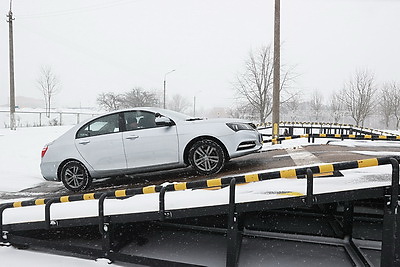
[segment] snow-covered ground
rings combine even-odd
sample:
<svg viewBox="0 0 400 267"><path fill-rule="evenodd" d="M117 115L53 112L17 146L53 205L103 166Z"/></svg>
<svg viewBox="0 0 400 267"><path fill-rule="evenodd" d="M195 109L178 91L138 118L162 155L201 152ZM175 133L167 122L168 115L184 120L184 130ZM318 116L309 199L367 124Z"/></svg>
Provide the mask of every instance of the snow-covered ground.
<svg viewBox="0 0 400 267"><path fill-rule="evenodd" d="M54 183L52 182L45 182L41 176L39 167L41 150L44 145L56 138L69 129L72 126L20 128L13 132L8 129L0 129L0 145L2 153L0 153L0 175L1 179L0 192L16 192L43 183ZM345 171L345 177L316 179L315 190L320 193L339 190L381 186L390 183L390 166L374 167ZM305 194L305 181L293 179L278 179L273 180L239 186L237 190L237 202L243 202L280 197L292 197L289 195L281 195L284 191ZM14 264L22 265L34 262L39 266L52 266L56 264L63 266L70 266L78 264L82 266L98 266L108 264L104 261L97 262L17 250L13 248L0 247L0 256L3 264L9 265ZM227 188L219 190L211 191L206 190L171 192L166 200L166 204L169 209L207 205L213 205L227 203L228 199ZM108 200L106 213L110 214L156 210L158 206L158 197L151 194L135 196L135 200L128 205L113 205L113 200ZM88 212L95 216L97 211L97 201L85 201L84 203L80 202L56 204L52 214L55 218L63 218L83 215L80 211L84 210L86 216ZM34 207L30 213L24 212L23 218L19 213L19 208L7 210L4 214L4 222L8 223L26 220L43 220L43 212L35 212L43 207ZM366 146L400 146L400 143L380 141L364 141L346 140L333 142L330 144L354 147L361 145ZM305 138L284 141L279 145L265 144L263 149L285 149L310 145ZM358 151L358 153L366 154L366 158L393 155L393 153L384 151L380 152ZM316 143L326 143L327 139L316 139ZM182 203L181 198L185 198L184 207ZM131 208L122 210L121 207L129 207ZM127 203L132 200L126 199Z"/></svg>

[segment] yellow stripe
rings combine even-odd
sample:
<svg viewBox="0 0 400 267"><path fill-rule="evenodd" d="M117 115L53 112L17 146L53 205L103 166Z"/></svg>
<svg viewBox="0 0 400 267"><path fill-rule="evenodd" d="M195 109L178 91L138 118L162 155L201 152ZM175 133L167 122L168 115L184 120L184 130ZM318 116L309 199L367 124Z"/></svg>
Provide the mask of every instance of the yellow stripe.
<svg viewBox="0 0 400 267"><path fill-rule="evenodd" d="M115 193L114 193L116 197L126 197L126 190L116 190Z"/></svg>
<svg viewBox="0 0 400 267"><path fill-rule="evenodd" d="M335 134L334 136L338 138L342 137L341 136L341 134Z"/></svg>
<svg viewBox="0 0 400 267"><path fill-rule="evenodd" d="M387 136L380 135L379 138L380 139L387 139Z"/></svg>
<svg viewBox="0 0 400 267"><path fill-rule="evenodd" d="M400 136L396 136L396 139L400 139Z"/></svg>
<svg viewBox="0 0 400 267"><path fill-rule="evenodd" d="M326 164L328 165L323 165L319 166L319 169L321 173L329 172L333 172L334 170L334 168L332 164Z"/></svg>
<svg viewBox="0 0 400 267"><path fill-rule="evenodd" d="M61 203L65 202L69 202L69 196L64 196L60 197L60 202L63 202Z"/></svg>
<svg viewBox="0 0 400 267"><path fill-rule="evenodd" d="M284 170L280 171L280 174L281 178L295 178L296 176L296 170L294 169L290 169L292 170Z"/></svg>
<svg viewBox="0 0 400 267"><path fill-rule="evenodd" d="M186 190L187 189L186 182L181 183L175 184L174 183L174 187L175 191L184 190Z"/></svg>
<svg viewBox="0 0 400 267"><path fill-rule="evenodd" d="M364 138L367 139L371 139L372 137L372 135L365 135Z"/></svg>
<svg viewBox="0 0 400 267"><path fill-rule="evenodd" d="M45 203L45 199L39 199L35 200L35 205L44 205Z"/></svg>
<svg viewBox="0 0 400 267"><path fill-rule="evenodd" d="M314 177L325 177L331 175L333 175L333 172L328 172L324 173L314 174Z"/></svg>
<svg viewBox="0 0 400 267"><path fill-rule="evenodd" d="M326 137L326 134L321 134L318 136L322 137Z"/></svg>
<svg viewBox="0 0 400 267"><path fill-rule="evenodd" d="M83 197L84 200L91 200L95 199L94 194L95 193L92 193L88 194L84 194Z"/></svg>
<svg viewBox="0 0 400 267"><path fill-rule="evenodd" d="M277 195L282 195L297 196L303 196L304 194L297 192L290 192L286 193L282 193Z"/></svg>
<svg viewBox="0 0 400 267"><path fill-rule="evenodd" d="M305 135L300 135L301 138L306 138L310 135L307 134L303 134Z"/></svg>
<svg viewBox="0 0 400 267"><path fill-rule="evenodd" d="M356 161L358 162L358 167L361 168L365 167L378 166L378 162L377 158L373 158L373 159L360 160Z"/></svg>
<svg viewBox="0 0 400 267"><path fill-rule="evenodd" d="M21 207L22 207L22 202L21 201L19 202L14 202L13 205L14 208Z"/></svg>
<svg viewBox="0 0 400 267"><path fill-rule="evenodd" d="M221 178L216 178L218 179L213 179L207 180L207 186L209 187L220 186L222 185Z"/></svg>
<svg viewBox="0 0 400 267"><path fill-rule="evenodd" d="M349 135L349 138L356 138L356 135Z"/></svg>
<svg viewBox="0 0 400 267"><path fill-rule="evenodd" d="M285 140L289 140L293 138L290 136L289 137L285 137Z"/></svg>
<svg viewBox="0 0 400 267"><path fill-rule="evenodd" d="M152 186L148 186L143 188L143 194L154 193L156 192L155 187L153 184Z"/></svg>
<svg viewBox="0 0 400 267"><path fill-rule="evenodd" d="M254 182L259 181L259 177L258 174L248 174L250 175L245 175L245 180L247 183L252 182Z"/></svg>

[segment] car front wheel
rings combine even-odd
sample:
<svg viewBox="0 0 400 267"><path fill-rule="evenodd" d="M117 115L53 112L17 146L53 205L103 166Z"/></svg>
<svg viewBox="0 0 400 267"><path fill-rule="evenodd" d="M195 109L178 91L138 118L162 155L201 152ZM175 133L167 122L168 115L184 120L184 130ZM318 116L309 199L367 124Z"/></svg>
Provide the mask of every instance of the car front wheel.
<svg viewBox="0 0 400 267"><path fill-rule="evenodd" d="M85 166L81 163L77 161L69 161L62 167L61 172L61 180L66 188L71 191L78 192L76 191L81 191L86 189L91 185L92 179L89 174Z"/></svg>
<svg viewBox="0 0 400 267"><path fill-rule="evenodd" d="M206 140L201 140L194 143L189 152L189 161L192 167L200 174L207 175L217 173L221 170L224 165L225 161L225 155L223 150L221 146L216 142L211 140L205 139Z"/></svg>

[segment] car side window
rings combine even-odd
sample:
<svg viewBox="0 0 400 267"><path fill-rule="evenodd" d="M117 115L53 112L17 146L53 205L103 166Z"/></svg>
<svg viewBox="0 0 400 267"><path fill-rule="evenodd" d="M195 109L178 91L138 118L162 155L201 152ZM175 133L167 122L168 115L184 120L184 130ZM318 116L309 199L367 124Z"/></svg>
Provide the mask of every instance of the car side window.
<svg viewBox="0 0 400 267"><path fill-rule="evenodd" d="M125 127L126 131L129 131L138 129L138 112L136 111L130 111L128 112L124 112L125 123Z"/></svg>
<svg viewBox="0 0 400 267"><path fill-rule="evenodd" d="M77 132L76 137L77 138L82 138L86 137L102 135L107 134L118 132L120 131L119 126L119 114L112 114L97 119L90 122L84 126Z"/></svg>
<svg viewBox="0 0 400 267"><path fill-rule="evenodd" d="M152 128L156 127L155 118L155 114L150 112L140 111L130 111L124 113L125 123L125 129L128 131L140 129Z"/></svg>

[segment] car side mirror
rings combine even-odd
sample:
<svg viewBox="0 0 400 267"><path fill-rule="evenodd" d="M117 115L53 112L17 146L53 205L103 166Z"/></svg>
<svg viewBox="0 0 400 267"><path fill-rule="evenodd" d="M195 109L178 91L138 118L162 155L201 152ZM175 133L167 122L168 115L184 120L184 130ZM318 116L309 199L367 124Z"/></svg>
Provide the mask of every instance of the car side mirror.
<svg viewBox="0 0 400 267"><path fill-rule="evenodd" d="M172 126L176 124L170 119L166 117L162 116L161 117L157 117L155 118L155 122L157 126Z"/></svg>

